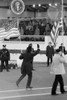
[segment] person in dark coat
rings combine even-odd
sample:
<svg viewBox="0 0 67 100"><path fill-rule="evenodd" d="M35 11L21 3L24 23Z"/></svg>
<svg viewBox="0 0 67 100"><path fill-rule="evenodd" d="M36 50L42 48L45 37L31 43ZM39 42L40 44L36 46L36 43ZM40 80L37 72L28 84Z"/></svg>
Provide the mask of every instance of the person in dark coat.
<svg viewBox="0 0 67 100"><path fill-rule="evenodd" d="M39 49L39 45L37 45L37 50L35 52L31 53L31 47L29 45L25 53L22 53L19 58L24 60L23 61L23 62L21 66L21 74L22 74L18 80L16 82L17 87L18 86L21 80L27 75L28 75L28 80L27 81L26 88L33 88L29 85L31 85L32 77L32 65L31 61L35 55L36 56L39 52L40 50Z"/></svg>
<svg viewBox="0 0 67 100"><path fill-rule="evenodd" d="M65 55L66 53L65 47L62 42L60 47L59 45L59 48Z"/></svg>
<svg viewBox="0 0 67 100"><path fill-rule="evenodd" d="M54 55L54 47L53 47L51 42L50 41L46 49L47 62L47 66L49 66L49 60L50 62L50 59L52 64L52 60Z"/></svg>
<svg viewBox="0 0 67 100"><path fill-rule="evenodd" d="M3 49L1 49L1 53L0 58L1 56L1 71L0 69L1 73L5 67L8 73L9 71L8 62L10 59L10 55L9 51L6 47L6 45L3 45Z"/></svg>
<svg viewBox="0 0 67 100"><path fill-rule="evenodd" d="M31 53L34 53L34 48L32 47L32 43L31 43L27 46L30 47L31 47ZM31 60L32 66L32 70L35 71L35 69L33 67L33 57Z"/></svg>

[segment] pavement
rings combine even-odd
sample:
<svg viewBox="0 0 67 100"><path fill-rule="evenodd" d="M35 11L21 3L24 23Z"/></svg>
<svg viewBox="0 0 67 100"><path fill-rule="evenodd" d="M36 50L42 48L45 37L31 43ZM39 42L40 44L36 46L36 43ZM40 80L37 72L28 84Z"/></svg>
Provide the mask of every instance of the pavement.
<svg viewBox="0 0 67 100"><path fill-rule="evenodd" d="M20 72L20 68L18 69L10 69L10 72L6 72L6 70L5 70L2 72L0 72L0 100L67 100L67 94L61 94L59 90L59 88L57 88L57 92L60 94L56 96L52 96L51 94L51 90L54 79L54 75L51 75L50 72L50 67L47 67L45 63L34 63L35 72L34 70L33 73L33 77L31 85L32 86L34 87L30 90L26 90L26 88L27 76L23 79L19 85L19 87L16 86L16 80L20 77L21 73ZM66 73L63 77L65 86L65 90L67 90L67 75ZM65 68L67 74L67 65L65 65Z"/></svg>

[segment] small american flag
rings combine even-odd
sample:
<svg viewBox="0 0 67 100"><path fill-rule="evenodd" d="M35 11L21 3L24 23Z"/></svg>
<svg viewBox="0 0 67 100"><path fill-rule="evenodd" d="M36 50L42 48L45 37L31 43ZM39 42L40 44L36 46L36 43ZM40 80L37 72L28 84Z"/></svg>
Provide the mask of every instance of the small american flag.
<svg viewBox="0 0 67 100"><path fill-rule="evenodd" d="M5 28L0 28L0 41L4 40L5 39L10 39L12 37L19 37L20 35L18 28L13 28L8 31L5 31Z"/></svg>
<svg viewBox="0 0 67 100"><path fill-rule="evenodd" d="M54 44L56 44L56 41L58 37L59 33L59 28L62 27L63 27L63 23L61 19L60 21L55 21L52 29L50 35L51 39Z"/></svg>

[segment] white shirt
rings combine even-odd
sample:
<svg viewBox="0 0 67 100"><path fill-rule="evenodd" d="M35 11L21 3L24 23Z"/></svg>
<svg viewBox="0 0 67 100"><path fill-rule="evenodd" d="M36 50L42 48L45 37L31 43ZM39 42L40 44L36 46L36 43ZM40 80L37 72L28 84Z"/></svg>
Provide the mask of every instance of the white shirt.
<svg viewBox="0 0 67 100"><path fill-rule="evenodd" d="M57 75L60 74L65 74L65 71L64 64L63 64L65 61L64 57L60 56L59 54L55 54L53 58L53 62L51 66L51 70L50 73L53 74Z"/></svg>

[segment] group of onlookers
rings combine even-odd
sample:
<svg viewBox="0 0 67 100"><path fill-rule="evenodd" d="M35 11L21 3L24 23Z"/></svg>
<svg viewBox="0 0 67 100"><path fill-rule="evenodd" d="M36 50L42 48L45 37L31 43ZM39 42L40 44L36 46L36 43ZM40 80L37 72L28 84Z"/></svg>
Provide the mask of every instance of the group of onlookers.
<svg viewBox="0 0 67 100"><path fill-rule="evenodd" d="M53 21L49 19L43 18L45 19L36 19L30 20L32 19L26 20L21 20L19 23L19 29L22 36L22 34L25 35L48 35L46 36L50 35L50 33L54 24L54 21ZM63 23L64 27L64 35L67 35L67 27L65 23L66 22ZM61 35L62 29L62 27L61 27L57 30L59 30L59 35Z"/></svg>
<svg viewBox="0 0 67 100"><path fill-rule="evenodd" d="M20 21L19 24L20 33L24 35L49 35L50 32L52 28L53 24L54 23L50 21L46 21L49 19L44 19L36 20L38 19L34 20L30 20L24 21Z"/></svg>
<svg viewBox="0 0 67 100"><path fill-rule="evenodd" d="M47 47L46 46L46 50L47 62L47 66L49 66L49 62L51 62L52 64L53 57L56 52L55 47L54 49L54 45L53 47L51 42L50 41ZM61 45L59 47L60 51L61 49L63 53L66 54L65 46L64 46L62 42Z"/></svg>

